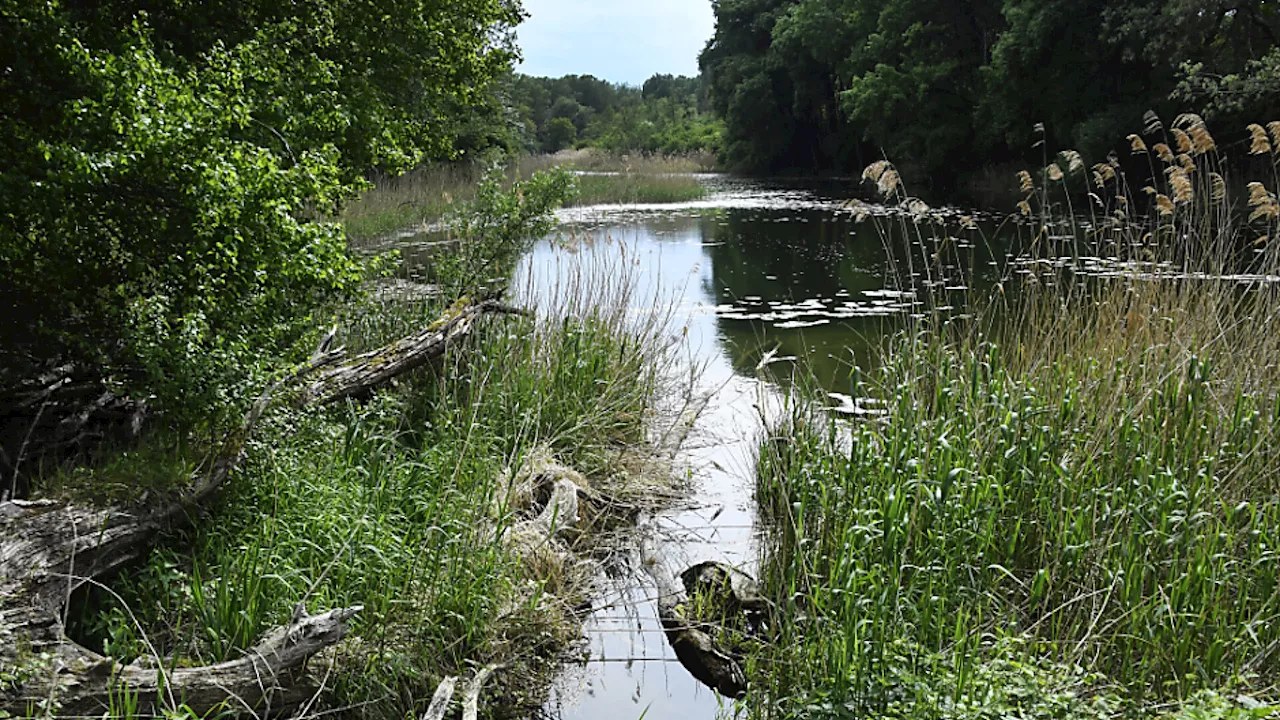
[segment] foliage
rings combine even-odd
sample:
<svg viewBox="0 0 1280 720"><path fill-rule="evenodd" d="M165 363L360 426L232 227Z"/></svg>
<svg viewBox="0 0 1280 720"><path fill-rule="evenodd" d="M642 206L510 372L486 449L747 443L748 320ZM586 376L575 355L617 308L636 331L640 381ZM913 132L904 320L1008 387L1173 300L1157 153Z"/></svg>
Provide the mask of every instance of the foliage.
<svg viewBox="0 0 1280 720"><path fill-rule="evenodd" d="M578 130L572 121L565 117L555 117L548 122L546 133L547 137L545 147L548 152L557 152L565 148L573 146L577 138Z"/></svg>
<svg viewBox="0 0 1280 720"><path fill-rule="evenodd" d="M1280 449L1280 293L1274 283L1250 282L1279 272L1280 254L1270 243L1280 210L1266 186L1250 185L1248 220L1235 213L1214 140L1199 117L1183 115L1168 129L1154 116L1129 143L1151 167L1143 194L1114 163L1084 173L1073 152L1037 175L1023 174L1028 223L1002 272L999 293L975 302L976 314L958 318L908 274L937 287L958 284L944 229L903 221L903 231L919 238L920 256L898 257L903 283L927 299L926 312L888 345L878 367L850 374L851 393L882 413L846 424L818 416L803 396L772 430L759 458L757 496L771 528L763 553L762 582L781 606L782 637L801 640L774 646L757 656L764 708L780 705L788 716L808 716L807 703L828 704L832 714L955 717L1146 715L1165 702L1178 702L1183 717L1260 717L1275 712L1254 701L1224 701L1240 692L1266 698L1276 690L1280 624L1280 501L1275 491ZM1087 222L1071 213L1069 183L1083 184L1101 205ZM889 195L911 205L892 166L880 162L868 173ZM1255 152L1275 162L1267 131L1255 125ZM1150 215L1131 215L1145 193Z"/></svg>
<svg viewBox="0 0 1280 720"><path fill-rule="evenodd" d="M528 151L555 152L572 147L593 147L615 152L643 152L677 154L719 149L720 124L707 111L704 92L699 79L660 74L652 77L640 88L611 84L590 76L571 75L560 78L542 78L518 75L511 79L509 93Z"/></svg>
<svg viewBox="0 0 1280 720"><path fill-rule="evenodd" d="M449 113L476 101L491 78L514 56L507 29L522 17L514 0L469 0L445 4L408 0L371 5L343 0L312 0L295 4L209 2L196 8L162 3L111 2L84 4L6 0L0 7L0 31L6 39L0 60L0 90L7 108L0 118L0 189L5 207L0 229L0 365L11 378L54 363L75 362L84 378L100 378L179 419L201 418L235 399L250 377L271 367L312 324L312 316L323 304L350 293L361 276L361 267L347 256L339 227L319 220L363 182L362 174L375 164L393 171L448 152L456 127Z"/></svg>
<svg viewBox="0 0 1280 720"><path fill-rule="evenodd" d="M505 168L496 165L482 179L476 189L474 199L453 211L447 222L459 242L455 249L437 258L433 264L436 279L450 297L463 296L505 281L520 253L527 248L529 242L550 232L554 225L553 211L561 205L574 199L578 192L577 178L561 167L536 173L528 181L515 181L509 189L504 188Z"/></svg>
<svg viewBox="0 0 1280 720"><path fill-rule="evenodd" d="M906 175L945 187L959 168L1026 159L1036 123L1043 123L1049 145L1077 147L1087 156L1101 161L1146 110L1170 111L1173 95L1192 110L1217 112L1226 129L1244 125L1242 108L1255 115L1269 113L1280 101L1267 58L1280 31L1280 13L1268 2L1201 2L1193 0L967 0L963 2L915 0L715 0L717 29L700 58L715 113L725 121L725 156L732 166L759 171L785 170L849 171L886 155L895 159Z"/></svg>

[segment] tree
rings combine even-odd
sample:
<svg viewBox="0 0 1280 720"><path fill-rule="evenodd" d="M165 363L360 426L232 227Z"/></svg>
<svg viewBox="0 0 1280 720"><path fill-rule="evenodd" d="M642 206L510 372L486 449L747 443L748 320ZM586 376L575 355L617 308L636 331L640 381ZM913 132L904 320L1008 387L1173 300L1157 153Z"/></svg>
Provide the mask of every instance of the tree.
<svg viewBox="0 0 1280 720"><path fill-rule="evenodd" d="M74 365L77 379L150 401L173 417L200 418L239 399L246 384L289 353L325 304L353 289L362 274L336 225L323 221L375 165L392 172L450 152L461 108L472 107L515 55L510 28L523 17L518 0L389 0L372 5L354 0L300 0L294 3L218 1L179 5L148 0L72 3L55 0L0 0L0 98L0 150L6 158L0 176L0 396L21 379L55 366Z"/></svg>
<svg viewBox="0 0 1280 720"><path fill-rule="evenodd" d="M1163 114L1189 110L1230 121L1232 129L1280 110L1280 83L1274 82L1275 58L1269 56L1280 36L1280 8L1266 0L960 0L715 0L716 31L700 57L715 113L725 122L725 153L730 163L749 170L855 171L883 154L933 185L947 185L959 169L1022 157L1041 139L1050 147L1075 148L1100 161L1153 109ZM664 92L664 84L656 80L651 92Z"/></svg>
<svg viewBox="0 0 1280 720"><path fill-rule="evenodd" d="M512 102L523 130L525 147L533 151L554 152L574 143L619 152L633 151L681 153L719 149L722 126L700 106L706 91L701 79L658 74L652 77L640 88L610 84L590 76L566 76L562 78L539 78L518 75L510 82ZM561 122L553 132L550 125L557 117L570 121L574 131L571 135Z"/></svg>
<svg viewBox="0 0 1280 720"><path fill-rule="evenodd" d="M562 117L556 117L548 123L546 149L550 152L556 152L567 147L571 147L577 138L577 128L569 119Z"/></svg>

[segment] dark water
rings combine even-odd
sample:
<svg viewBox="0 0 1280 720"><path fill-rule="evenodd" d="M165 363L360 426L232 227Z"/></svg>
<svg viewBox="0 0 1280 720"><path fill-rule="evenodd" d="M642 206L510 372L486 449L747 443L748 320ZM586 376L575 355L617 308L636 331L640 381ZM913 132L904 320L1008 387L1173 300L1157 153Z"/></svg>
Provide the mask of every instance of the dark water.
<svg viewBox="0 0 1280 720"><path fill-rule="evenodd" d="M684 338L684 363L699 367L698 390L710 398L678 460L690 473L695 489L689 500L645 523L658 535L671 566L677 571L702 560L721 560L751 571L755 555L756 520L751 492L756 449L762 430L761 417L776 407L786 379L796 372L812 375L829 394L832 413L874 413L850 397L850 369L872 364L877 347L922 306L916 295L932 285L964 293L960 277L987 283L995 257L959 213L944 213L948 222L917 230L915 223L858 221L859 214L876 214L877 208L849 208L852 185L783 185L708 178L714 191L708 200L673 206L593 207L562 212L558 236L541 241L524 259L514 286L524 290L523 302L538 305L571 284L586 284L603 294L622 276L631 277L633 312L639 315L672 306L673 331ZM602 593L584 629L586 661L566 669L544 714L561 719L632 718L695 720L730 715L733 704L697 683L676 660L658 624L652 584L639 568L635 548L624 544L601 572ZM950 261L913 274L910 258L927 256L939 240L948 243Z"/></svg>

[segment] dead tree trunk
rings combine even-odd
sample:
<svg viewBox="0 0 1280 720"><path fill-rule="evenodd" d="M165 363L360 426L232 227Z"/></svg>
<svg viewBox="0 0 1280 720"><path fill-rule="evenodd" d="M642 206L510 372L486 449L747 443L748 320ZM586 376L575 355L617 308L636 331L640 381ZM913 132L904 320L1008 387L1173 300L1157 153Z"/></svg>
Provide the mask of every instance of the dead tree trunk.
<svg viewBox="0 0 1280 720"><path fill-rule="evenodd" d="M459 303L426 330L371 353L348 359L343 351L319 350L309 364L263 393L247 414L240 428L228 436L215 459L193 477L190 487L176 499L134 506L99 509L70 504L12 501L0 503L0 714L52 716L67 715L100 716L112 697L127 689L143 712L185 705L200 714L220 706L264 717L305 703L317 689L302 666L309 657L343 639L348 622L361 608L338 609L310 617L300 605L289 624L272 631L242 659L205 667L165 670L162 663L123 666L69 640L65 634L65 611L72 592L86 583L94 583L147 553L159 530L185 523L191 512L211 497L242 461L246 441L264 411L287 386L303 384L295 402L299 406L322 404L363 394L438 357L470 333L476 319L483 314L517 312L491 301Z"/></svg>

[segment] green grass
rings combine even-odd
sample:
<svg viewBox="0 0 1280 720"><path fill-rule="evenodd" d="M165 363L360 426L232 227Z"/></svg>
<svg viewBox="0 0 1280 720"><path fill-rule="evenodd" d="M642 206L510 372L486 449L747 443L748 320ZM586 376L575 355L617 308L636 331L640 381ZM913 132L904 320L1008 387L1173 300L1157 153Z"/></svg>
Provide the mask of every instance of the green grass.
<svg viewBox="0 0 1280 720"><path fill-rule="evenodd" d="M440 220L451 210L474 197L475 188L482 175L480 168L472 163L437 164L415 170L399 177L381 177L373 179L374 187L344 207L338 219L350 240L357 244Z"/></svg>
<svg viewBox="0 0 1280 720"><path fill-rule="evenodd" d="M234 476L208 517L184 534L167 538L144 566L114 584L125 604L108 600L73 632L124 663L147 652L144 637L170 662L189 666L239 658L270 628L287 622L295 604L303 601L311 612L363 604L350 638L332 655L312 662L331 673L322 705L347 717L397 718L420 715L442 676L467 672L475 664L506 663L485 706L539 704L547 677L578 628L573 612L588 590L583 568L571 560L556 577L513 556L498 539L504 527L519 517L503 510L507 472L532 453L546 451L585 474L593 490L642 507L650 491L671 479L637 474L635 458L643 455L650 408L664 386L659 370L668 345L662 312L638 321L628 314L630 296L625 278L607 288L565 290L536 316L485 318L472 338L438 366L422 370L369 401L318 412L272 414L254 439L246 466ZM443 305L370 299L349 311L341 341L355 352L398 338L439 317ZM572 539L569 550L589 554L594 538L587 531Z"/></svg>
<svg viewBox="0 0 1280 720"><path fill-rule="evenodd" d="M693 175L666 175L621 174L617 175L584 175L579 177L580 195L575 204L584 206L603 204L654 204L683 202L702 199L707 195L707 190Z"/></svg>
<svg viewBox="0 0 1280 720"><path fill-rule="evenodd" d="M860 396L880 401L885 416L851 423L833 423L800 396L762 444L756 494L770 529L762 551L761 581L780 605L782 639L751 657L756 686L748 714L763 717L966 717L1263 716L1252 698L1277 699L1280 661L1280 290L1184 275L1184 271L1215 276L1242 265L1275 274L1276 253L1253 254L1252 239L1275 228L1246 226L1215 187L1216 155L1201 152L1194 197L1148 219L1076 228L1080 244L1054 253L1080 256L1096 246L1127 261L1168 260L1162 268L1146 264L1105 281L1083 281L1068 268L1044 262L1025 274L1011 272L1002 292L966 320L933 311L890 343L878 368L850 377ZM946 271L945 244L922 238L929 254L903 263L933 278ZM1139 197L1120 176L1089 188L1100 197ZM1028 237L1023 260L1044 257L1043 241ZM1032 191L1044 201L1056 187Z"/></svg>
<svg viewBox="0 0 1280 720"><path fill-rule="evenodd" d="M714 157L704 154L685 156L638 155L614 155L592 150L575 150L550 155L514 157L508 160L508 181L527 180L536 172L556 167L595 172L620 173L616 175L589 175L581 178L582 193L573 203L579 205L629 203L668 203L701 199L707 192L692 174L709 170L714 166ZM429 165L399 177L375 178L373 188L346 206L338 218L352 242L359 245L399 232L439 222L461 204L474 199L476 185L483 174L478 163L464 163Z"/></svg>

